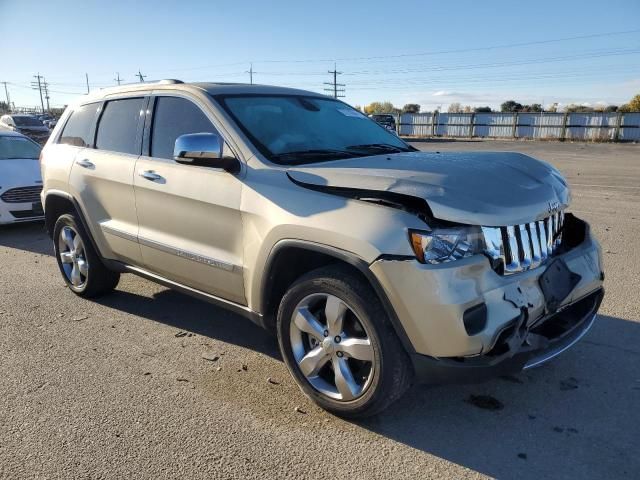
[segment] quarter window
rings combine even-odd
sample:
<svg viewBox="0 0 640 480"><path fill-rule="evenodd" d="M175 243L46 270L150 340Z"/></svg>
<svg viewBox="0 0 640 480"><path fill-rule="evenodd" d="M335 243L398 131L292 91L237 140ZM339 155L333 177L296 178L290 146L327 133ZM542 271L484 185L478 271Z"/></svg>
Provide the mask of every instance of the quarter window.
<svg viewBox="0 0 640 480"><path fill-rule="evenodd" d="M136 155L140 153L137 142L137 132L144 100L143 98L130 98L132 99L115 100L107 102L103 113L99 123L96 141L96 148L104 150Z"/></svg>
<svg viewBox="0 0 640 480"><path fill-rule="evenodd" d="M95 119L98 108L98 104L95 103L82 106L75 109L66 123L60 137L58 143L81 147L90 147L93 142L91 137Z"/></svg>
<svg viewBox="0 0 640 480"><path fill-rule="evenodd" d="M172 159L176 139L181 135L195 133L217 133L215 128L200 108L190 101L179 97L158 97L155 104L153 125L151 137L151 156L159 158Z"/></svg>

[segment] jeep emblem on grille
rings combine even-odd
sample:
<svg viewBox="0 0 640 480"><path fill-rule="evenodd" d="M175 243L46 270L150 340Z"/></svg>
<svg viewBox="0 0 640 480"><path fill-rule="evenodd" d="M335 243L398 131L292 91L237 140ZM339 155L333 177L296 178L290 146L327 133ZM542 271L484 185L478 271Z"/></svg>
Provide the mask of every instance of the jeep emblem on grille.
<svg viewBox="0 0 640 480"><path fill-rule="evenodd" d="M559 202L549 202L548 205L548 213L551 214L558 212L560 210L560 206Z"/></svg>

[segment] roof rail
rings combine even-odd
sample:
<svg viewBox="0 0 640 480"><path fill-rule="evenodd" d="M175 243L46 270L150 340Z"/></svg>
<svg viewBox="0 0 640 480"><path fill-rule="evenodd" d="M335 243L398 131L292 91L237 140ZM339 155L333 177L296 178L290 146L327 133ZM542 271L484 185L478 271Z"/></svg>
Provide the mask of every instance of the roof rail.
<svg viewBox="0 0 640 480"><path fill-rule="evenodd" d="M160 80L156 83L163 84L183 84L184 82L180 80L176 79L164 79Z"/></svg>

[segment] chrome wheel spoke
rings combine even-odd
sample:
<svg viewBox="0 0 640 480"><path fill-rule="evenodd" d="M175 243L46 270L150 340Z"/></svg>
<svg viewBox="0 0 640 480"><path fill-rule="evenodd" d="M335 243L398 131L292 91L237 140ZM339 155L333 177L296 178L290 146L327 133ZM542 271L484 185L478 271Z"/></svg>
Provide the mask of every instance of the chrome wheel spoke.
<svg viewBox="0 0 640 480"><path fill-rule="evenodd" d="M80 252L82 251L83 247L82 241L79 235L76 234L75 238L73 240L73 246L75 251L79 253Z"/></svg>
<svg viewBox="0 0 640 480"><path fill-rule="evenodd" d="M77 287L81 285L82 281L81 282L80 270L78 267L78 265L74 263L73 268L71 272L70 279L72 284Z"/></svg>
<svg viewBox="0 0 640 480"><path fill-rule="evenodd" d="M348 308L344 302L337 297L332 295L328 295L326 300L325 313L328 331L333 336L338 335L342 332L343 326L343 320Z"/></svg>
<svg viewBox="0 0 640 480"><path fill-rule="evenodd" d="M320 346L314 348L303 357L299 363L300 369L305 376L309 377L317 375L321 368L329 361L329 357Z"/></svg>
<svg viewBox="0 0 640 480"><path fill-rule="evenodd" d="M86 278L88 273L88 265L87 261L83 259L79 259L77 262L77 266L80 274Z"/></svg>
<svg viewBox="0 0 640 480"><path fill-rule="evenodd" d="M373 348L368 338L345 338L339 345L339 350L348 356L363 361L372 362L374 357Z"/></svg>
<svg viewBox="0 0 640 480"><path fill-rule="evenodd" d="M297 309L295 314L294 323L297 328L313 337L318 341L322 341L324 329L313 314L312 314L307 307L302 307Z"/></svg>
<svg viewBox="0 0 640 480"><path fill-rule="evenodd" d="M67 227L63 227L61 234L63 240L67 247L70 251L74 251L75 247L74 243L73 234L71 229Z"/></svg>
<svg viewBox="0 0 640 480"><path fill-rule="evenodd" d="M60 256L61 263L66 264L72 264L73 262L73 254L70 252L62 252L61 251Z"/></svg>
<svg viewBox="0 0 640 480"><path fill-rule="evenodd" d="M335 376L335 383L342 400L351 400L359 395L360 388L354 378L350 368L346 359L335 357L333 360L333 368Z"/></svg>

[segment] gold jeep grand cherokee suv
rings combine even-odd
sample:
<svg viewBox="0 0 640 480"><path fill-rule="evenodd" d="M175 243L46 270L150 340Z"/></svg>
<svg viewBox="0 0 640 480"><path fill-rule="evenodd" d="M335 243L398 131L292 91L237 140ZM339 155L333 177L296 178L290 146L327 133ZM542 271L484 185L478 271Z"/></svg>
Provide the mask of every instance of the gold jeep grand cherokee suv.
<svg viewBox="0 0 640 480"><path fill-rule="evenodd" d="M353 417L375 414L400 397L414 381L437 383L476 380L538 366L571 346L590 329L604 293L600 249L587 224L566 211L571 197L563 176L551 165L517 153L422 153L344 102L314 93L268 86L167 81L105 89L84 97L65 111L42 153L42 200L60 271L70 290L83 297L94 297L115 289L121 273L133 273L227 308L250 319L277 335L283 359L302 391L322 407L339 415Z"/></svg>

